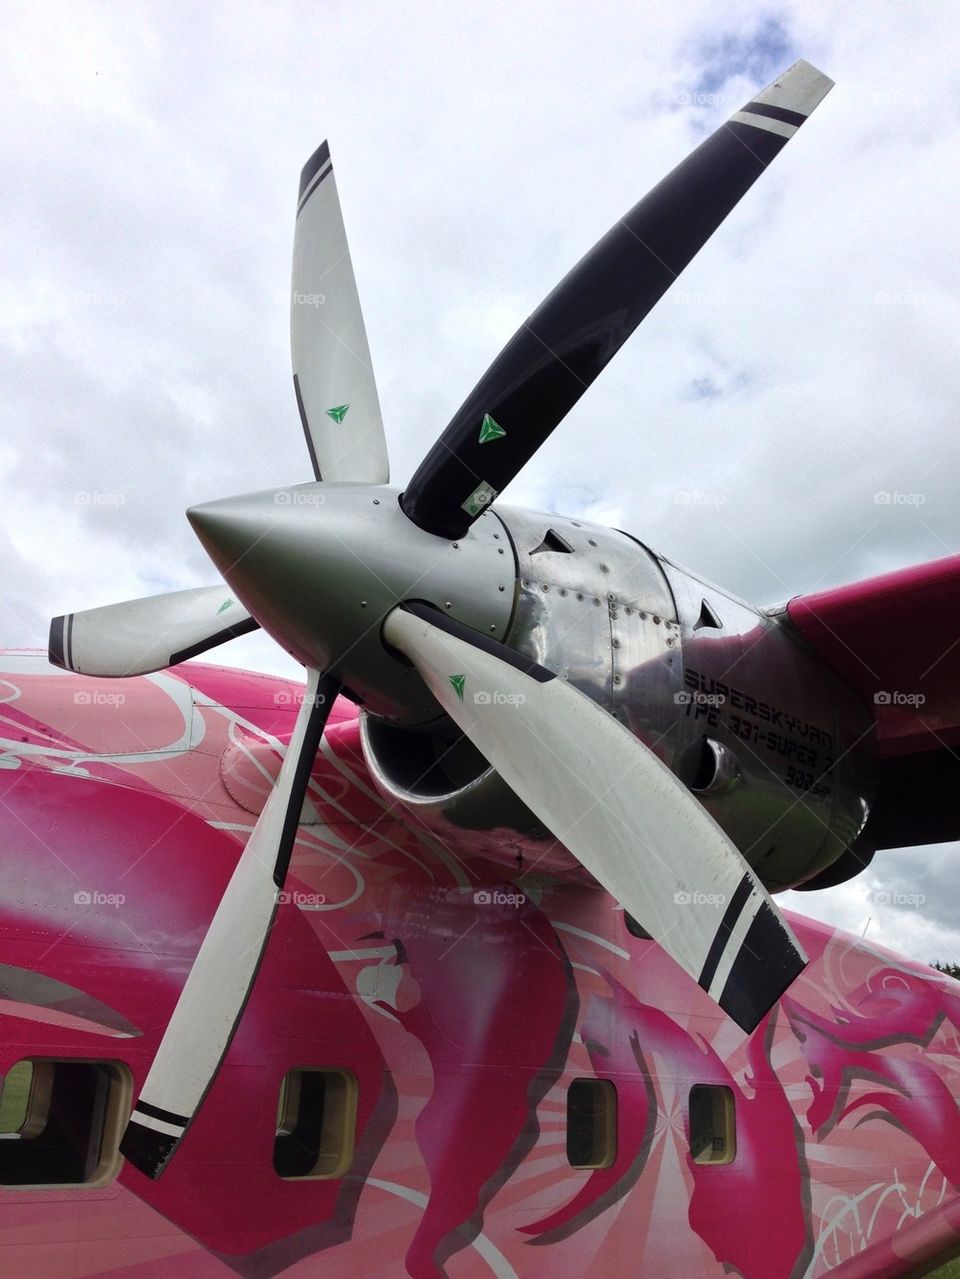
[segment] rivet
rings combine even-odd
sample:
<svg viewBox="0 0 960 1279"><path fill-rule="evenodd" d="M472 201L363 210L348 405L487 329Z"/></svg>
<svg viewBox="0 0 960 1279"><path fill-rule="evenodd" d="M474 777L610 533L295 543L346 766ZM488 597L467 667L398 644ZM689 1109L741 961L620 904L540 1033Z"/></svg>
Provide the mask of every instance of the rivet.
<svg viewBox="0 0 960 1279"><path fill-rule="evenodd" d="M632 609L628 607L624 610L627 617L632 615Z"/></svg>
<svg viewBox="0 0 960 1279"><path fill-rule="evenodd" d="M659 625L661 620L659 616L654 615L652 619L655 625Z"/></svg>
<svg viewBox="0 0 960 1279"><path fill-rule="evenodd" d="M607 565L603 564L600 564L600 568L601 572L605 573L609 573L609 569Z"/></svg>
<svg viewBox="0 0 960 1279"><path fill-rule="evenodd" d="M612 647L616 649L620 647L620 643L619 639L615 638L612 641Z"/></svg>
<svg viewBox="0 0 960 1279"><path fill-rule="evenodd" d="M541 589L546 593L549 589L549 585L545 583L544 583Z"/></svg>
<svg viewBox="0 0 960 1279"><path fill-rule="evenodd" d="M588 541L589 545L595 547L597 546L597 542L593 539L588 539Z"/></svg>
<svg viewBox="0 0 960 1279"><path fill-rule="evenodd" d="M582 527L580 523L576 521L571 521L572 526L578 528Z"/></svg>
<svg viewBox="0 0 960 1279"><path fill-rule="evenodd" d="M498 588L499 592L504 592L506 588L502 585L501 584Z"/></svg>
<svg viewBox="0 0 960 1279"><path fill-rule="evenodd" d="M602 601L598 598L594 598L593 602L595 606L600 606L601 602Z"/></svg>
<svg viewBox="0 0 960 1279"><path fill-rule="evenodd" d="M459 543L457 542L453 542L452 545L453 549L459 549Z"/></svg>
<svg viewBox="0 0 960 1279"><path fill-rule="evenodd" d="M613 681L614 685L620 685L622 682L622 677L618 674L614 676Z"/></svg>
<svg viewBox="0 0 960 1279"><path fill-rule="evenodd" d="M495 624L491 624L489 628L490 632L493 633L496 631L496 626Z"/></svg>
<svg viewBox="0 0 960 1279"><path fill-rule="evenodd" d="M582 593L578 592L577 595L577 600L579 601L583 601L584 597Z"/></svg>
<svg viewBox="0 0 960 1279"><path fill-rule="evenodd" d="M500 536L499 533L494 533L493 536L494 540L499 540Z"/></svg>
<svg viewBox="0 0 960 1279"><path fill-rule="evenodd" d="M504 548L498 548L498 553L502 555L506 553L505 552Z"/></svg>
<svg viewBox="0 0 960 1279"><path fill-rule="evenodd" d="M360 604L361 608L365 608L368 606L368 602L366 600L362 600Z"/></svg>
<svg viewBox="0 0 960 1279"><path fill-rule="evenodd" d="M373 499L373 504L375 505L379 505L380 503L380 499Z"/></svg>
<svg viewBox="0 0 960 1279"><path fill-rule="evenodd" d="M565 588L561 588L559 593L561 597L566 597L567 593L567 589Z"/></svg>
<svg viewBox="0 0 960 1279"><path fill-rule="evenodd" d="M452 602L447 601L445 604L445 608L447 609L451 609L452 607Z"/></svg>

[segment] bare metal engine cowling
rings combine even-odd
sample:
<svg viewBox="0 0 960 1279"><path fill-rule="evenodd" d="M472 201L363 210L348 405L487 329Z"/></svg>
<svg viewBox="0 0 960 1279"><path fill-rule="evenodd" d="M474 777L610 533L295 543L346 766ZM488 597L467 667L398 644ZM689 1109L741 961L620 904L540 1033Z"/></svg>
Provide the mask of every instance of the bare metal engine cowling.
<svg viewBox="0 0 960 1279"><path fill-rule="evenodd" d="M614 715L681 777L730 836L769 888L776 890L814 878L848 849L864 826L873 792L871 760L865 751L849 747L863 735L869 717L850 689L810 653L782 618L761 612L655 555L630 536L578 520L500 507L496 512L513 547L517 582L506 642L564 678ZM382 795L440 838L453 840L464 850L516 868L583 877L579 863L512 792L448 718L411 729L365 713L361 717L362 746L373 780ZM467 690L468 699L498 698L500 689Z"/></svg>

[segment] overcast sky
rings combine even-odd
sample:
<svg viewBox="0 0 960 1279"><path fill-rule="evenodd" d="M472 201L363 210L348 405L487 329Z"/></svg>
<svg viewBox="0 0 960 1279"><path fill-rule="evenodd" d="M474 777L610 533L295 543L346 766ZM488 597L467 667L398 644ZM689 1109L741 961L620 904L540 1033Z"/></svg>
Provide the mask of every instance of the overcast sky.
<svg viewBox="0 0 960 1279"><path fill-rule="evenodd" d="M938 3L526 3L102 4L9 4L0 2L1 220L0 644L44 646L51 614L217 580L182 513L196 501L312 478L291 389L288 341L289 266L299 169L321 139L329 138L383 406L394 480L401 485L514 328L605 230L708 133L799 56L837 80L835 89L510 489L508 500L613 523L760 604L954 552L960 545L957 207L960 6ZM958 848L882 853L859 881L823 894L788 894L790 904L925 959L960 959ZM219 650L217 660L285 673L295 669L268 639L257 635Z"/></svg>

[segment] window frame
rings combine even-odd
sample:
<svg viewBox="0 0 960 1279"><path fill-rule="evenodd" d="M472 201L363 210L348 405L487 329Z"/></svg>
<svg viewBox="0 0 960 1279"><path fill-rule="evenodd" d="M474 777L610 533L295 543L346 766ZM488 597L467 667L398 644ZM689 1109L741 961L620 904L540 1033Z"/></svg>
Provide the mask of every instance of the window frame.
<svg viewBox="0 0 960 1279"><path fill-rule="evenodd" d="M355 1149L359 1086L356 1075L349 1068L307 1065L290 1068L281 1078L277 1096L277 1107L272 1161L275 1174L283 1181L334 1180L344 1176L352 1164ZM303 1135L313 1143L313 1133L302 1134L298 1144L297 1131L305 1117L300 1113L304 1100L303 1076L325 1076L323 1106L319 1132L315 1133L317 1146L315 1159L306 1171L293 1173L281 1171L280 1165L297 1159L296 1147L309 1150L303 1143ZM336 1088L331 1091L328 1084L336 1080Z"/></svg>
<svg viewBox="0 0 960 1279"><path fill-rule="evenodd" d="M618 1148L618 1096L616 1086L612 1080L577 1076L568 1085L566 1101L566 1156L570 1167L579 1170L592 1170L610 1168L616 1160ZM571 1146L577 1139L575 1124L582 1121L583 1114L576 1115L575 1110L576 1103L574 1089L588 1087L591 1093L591 1158L585 1162L573 1162ZM597 1104L602 1097L603 1105Z"/></svg>
<svg viewBox="0 0 960 1279"><path fill-rule="evenodd" d="M687 1125L689 1156L694 1164L704 1167L717 1167L728 1166L735 1161L737 1153L736 1112L736 1098L733 1090L728 1085L699 1083L691 1086L687 1101ZM696 1093L710 1093L709 1136L699 1130L699 1121L706 1116L694 1099ZM723 1142L722 1150L717 1148L718 1139ZM695 1132L695 1119L698 1126Z"/></svg>

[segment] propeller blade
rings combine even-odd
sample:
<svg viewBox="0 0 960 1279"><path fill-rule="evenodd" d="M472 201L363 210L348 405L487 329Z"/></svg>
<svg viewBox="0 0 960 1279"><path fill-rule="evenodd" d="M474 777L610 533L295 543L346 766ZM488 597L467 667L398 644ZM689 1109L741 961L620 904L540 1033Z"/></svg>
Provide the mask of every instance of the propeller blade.
<svg viewBox="0 0 960 1279"><path fill-rule="evenodd" d="M801 60L700 145L606 234L562 281L518 331L489 368L416 471L400 502L412 522L434 534L457 540L529 460L758 177L832 87L832 81Z"/></svg>
<svg viewBox="0 0 960 1279"><path fill-rule="evenodd" d="M389 467L376 384L328 146L325 141L305 165L301 177L294 238L291 307L291 339L294 385L298 407L316 479L384 484L389 480Z"/></svg>
<svg viewBox="0 0 960 1279"><path fill-rule="evenodd" d="M533 661L423 604L407 604L387 615L383 638L411 661L446 712L522 800L600 883L744 1030L750 1033L806 965L807 957L760 882L731 841L673 773L625 727L586 696Z"/></svg>
<svg viewBox="0 0 960 1279"><path fill-rule="evenodd" d="M223 584L142 598L56 617L51 620L48 650L49 662L62 668L89 676L114 677L141 675L169 667L258 628L258 624Z"/></svg>
<svg viewBox="0 0 960 1279"><path fill-rule="evenodd" d="M287 872L310 774L326 720L341 687L337 681L311 670L298 717L278 777L221 900L169 1022L121 1142L121 1153L145 1174L156 1179L174 1153L215 1078L239 1022L257 974Z"/></svg>

